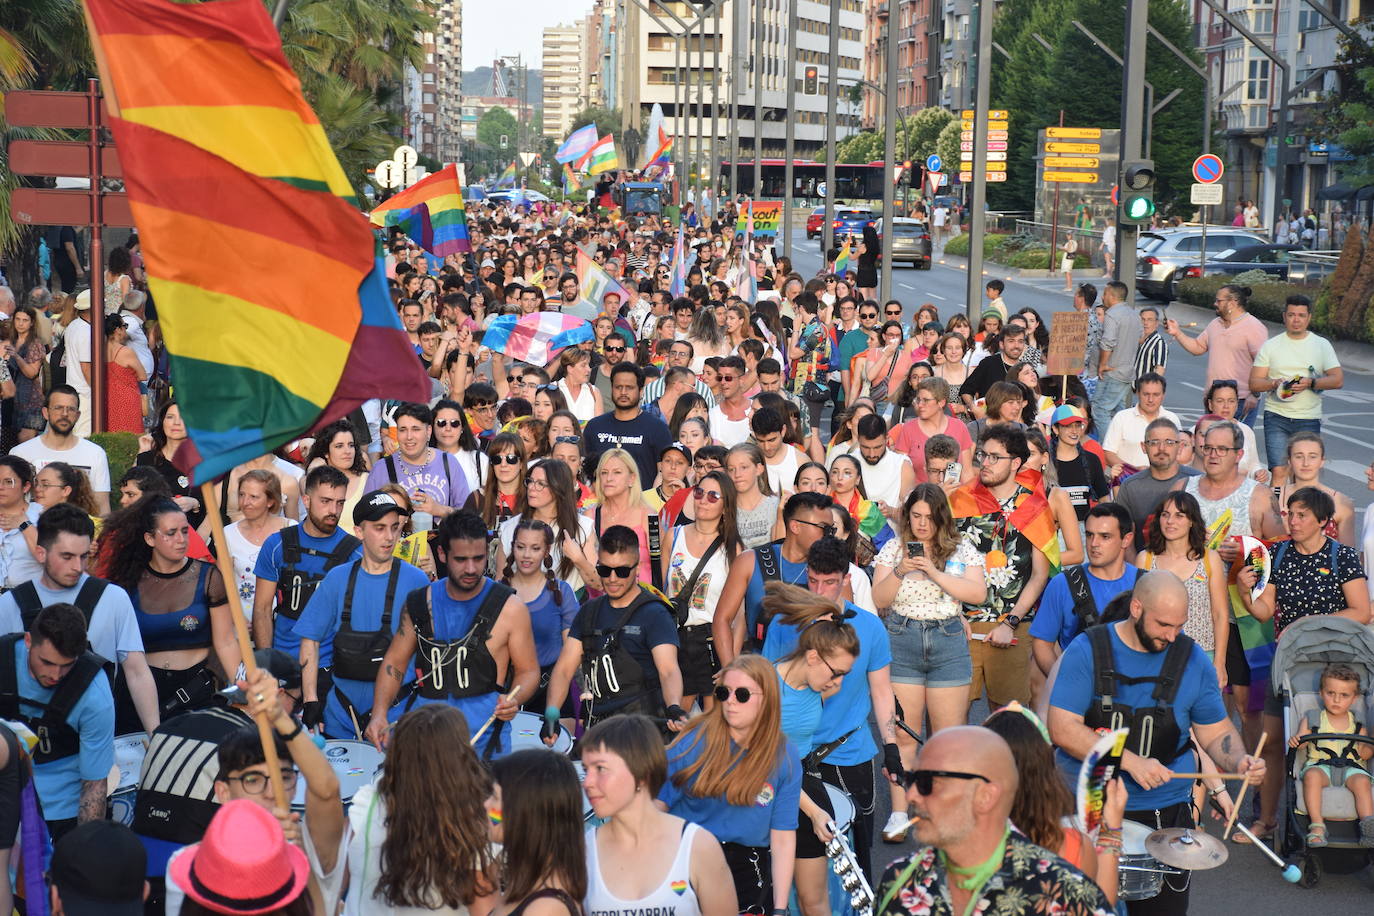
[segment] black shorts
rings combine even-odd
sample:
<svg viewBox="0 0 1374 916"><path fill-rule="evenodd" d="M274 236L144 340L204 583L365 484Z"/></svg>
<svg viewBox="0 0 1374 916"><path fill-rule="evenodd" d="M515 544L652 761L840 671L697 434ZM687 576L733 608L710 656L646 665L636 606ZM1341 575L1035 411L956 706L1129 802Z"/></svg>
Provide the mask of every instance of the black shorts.
<svg viewBox="0 0 1374 916"><path fill-rule="evenodd" d="M679 639L678 660L683 682L683 695L688 696L708 695L714 687L714 676L720 671L720 663L714 648L711 624L703 624L678 628Z"/></svg>
<svg viewBox="0 0 1374 916"><path fill-rule="evenodd" d="M1228 646L1225 661L1228 683L1235 686L1247 687L1251 686L1251 670L1245 657L1237 624L1233 620L1229 626Z"/></svg>
<svg viewBox="0 0 1374 916"><path fill-rule="evenodd" d="M825 857L825 847L816 834L814 826L810 818L804 813L799 812L798 825L796 829L796 847L795 856L799 859L810 859ZM823 782L816 776L804 775L802 789L805 794L833 818L834 814L832 802Z"/></svg>

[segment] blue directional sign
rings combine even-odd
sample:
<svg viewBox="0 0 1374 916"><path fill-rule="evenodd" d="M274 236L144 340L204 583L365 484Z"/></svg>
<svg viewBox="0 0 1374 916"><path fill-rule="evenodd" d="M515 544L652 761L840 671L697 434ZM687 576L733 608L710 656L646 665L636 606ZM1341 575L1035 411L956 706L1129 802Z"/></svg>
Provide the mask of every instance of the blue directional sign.
<svg viewBox="0 0 1374 916"><path fill-rule="evenodd" d="M943 164L941 157L937 154L931 153L926 160L926 169L931 172L940 172Z"/></svg>

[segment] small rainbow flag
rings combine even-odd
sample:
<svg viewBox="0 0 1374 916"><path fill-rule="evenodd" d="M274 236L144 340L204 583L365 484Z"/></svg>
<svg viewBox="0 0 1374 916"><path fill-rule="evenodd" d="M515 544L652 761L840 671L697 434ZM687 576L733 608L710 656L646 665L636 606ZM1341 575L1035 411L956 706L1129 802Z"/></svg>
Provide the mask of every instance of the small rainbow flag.
<svg viewBox="0 0 1374 916"><path fill-rule="evenodd" d="M833 273L842 277L849 268L851 257L851 246L850 241L847 237L842 245L834 263Z"/></svg>
<svg viewBox="0 0 1374 916"><path fill-rule="evenodd" d="M565 196L569 193L575 191L580 190L582 186L580 180L570 164L564 162L563 167L563 183Z"/></svg>
<svg viewBox="0 0 1374 916"><path fill-rule="evenodd" d="M675 243L672 254L672 272L669 292L674 299L685 295L687 270L687 261L683 222L679 221Z"/></svg>
<svg viewBox="0 0 1374 916"><path fill-rule="evenodd" d="M472 251L466 218L463 196L456 165L451 164L390 198L371 212L370 219L373 225L384 227L399 226L426 251L438 257Z"/></svg>
<svg viewBox="0 0 1374 916"><path fill-rule="evenodd" d="M85 10L135 221L145 246L149 284L157 299L181 411L190 439L182 457L196 484L214 478L377 396L423 401L430 387L392 310L373 232L355 207L353 191L282 52L279 36L261 0L229 0L195 5L156 0L87 0Z"/></svg>
<svg viewBox="0 0 1374 916"><path fill-rule="evenodd" d="M1100 831L1108 783L1118 776L1125 743L1129 734L1129 728L1104 732L1095 743L1081 764L1077 780L1076 802L1077 826L1095 841Z"/></svg>
<svg viewBox="0 0 1374 916"><path fill-rule="evenodd" d="M497 181L495 187L499 189L504 188L514 188L516 183L516 165L513 160L510 165L502 172Z"/></svg>

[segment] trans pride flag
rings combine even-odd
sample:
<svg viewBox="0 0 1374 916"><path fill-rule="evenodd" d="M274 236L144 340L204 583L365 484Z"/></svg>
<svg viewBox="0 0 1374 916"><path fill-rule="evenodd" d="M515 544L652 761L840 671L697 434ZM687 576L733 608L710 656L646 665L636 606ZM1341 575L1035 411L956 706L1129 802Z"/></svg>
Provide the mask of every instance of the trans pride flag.
<svg viewBox="0 0 1374 916"><path fill-rule="evenodd" d="M501 352L511 359L543 367L556 358L563 349L594 338L593 324L585 319L566 314L553 312L538 312L519 316L505 315L497 317L483 335L482 343L494 351Z"/></svg>
<svg viewBox="0 0 1374 916"><path fill-rule="evenodd" d="M461 184L459 182L456 165L450 165L390 198L371 212L370 219L374 226L399 226L428 253L441 258L450 254L472 251L467 224Z"/></svg>

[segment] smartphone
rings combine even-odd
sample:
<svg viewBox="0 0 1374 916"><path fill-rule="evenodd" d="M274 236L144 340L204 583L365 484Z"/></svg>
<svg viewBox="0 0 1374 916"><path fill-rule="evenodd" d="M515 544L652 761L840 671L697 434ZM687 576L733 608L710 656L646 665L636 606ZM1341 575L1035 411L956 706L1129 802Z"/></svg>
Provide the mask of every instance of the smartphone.
<svg viewBox="0 0 1374 916"><path fill-rule="evenodd" d="M948 483L958 483L961 478L961 465L957 462L951 462L946 468L943 475L944 481Z"/></svg>
<svg viewBox="0 0 1374 916"><path fill-rule="evenodd" d="M906 544L906 551L908 558L915 558L924 556L924 546L921 542L915 541L908 541Z"/></svg>

